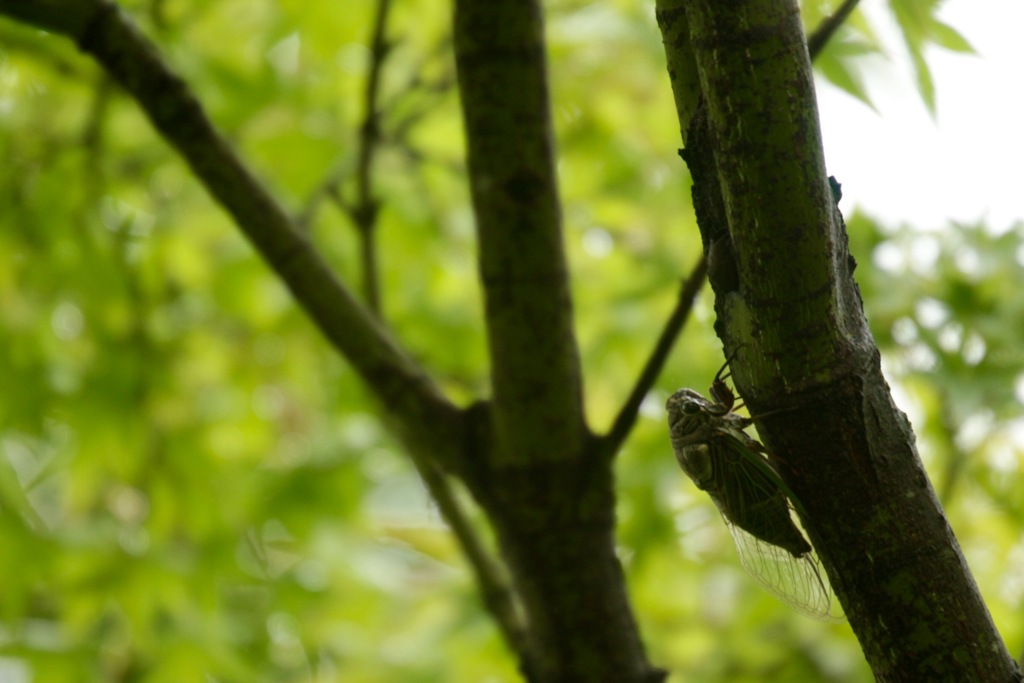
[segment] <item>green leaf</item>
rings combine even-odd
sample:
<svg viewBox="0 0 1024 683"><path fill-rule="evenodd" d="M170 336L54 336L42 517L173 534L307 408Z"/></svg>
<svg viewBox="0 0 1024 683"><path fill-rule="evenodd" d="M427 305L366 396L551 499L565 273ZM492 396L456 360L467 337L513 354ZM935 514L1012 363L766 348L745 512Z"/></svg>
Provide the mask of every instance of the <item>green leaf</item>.
<svg viewBox="0 0 1024 683"><path fill-rule="evenodd" d="M938 45L951 51L968 54L976 54L976 50L955 28L936 19L932 21L930 35L933 41Z"/></svg>
<svg viewBox="0 0 1024 683"><path fill-rule="evenodd" d="M815 68L831 83L854 97L873 109L876 109L865 88L861 78L857 71L849 66L849 60L831 49L826 49L818 58L815 63Z"/></svg>
<svg viewBox="0 0 1024 683"><path fill-rule="evenodd" d="M926 107L931 115L935 117L936 111L935 92L933 79L930 68L921 53L912 53L911 57L914 68L918 90Z"/></svg>

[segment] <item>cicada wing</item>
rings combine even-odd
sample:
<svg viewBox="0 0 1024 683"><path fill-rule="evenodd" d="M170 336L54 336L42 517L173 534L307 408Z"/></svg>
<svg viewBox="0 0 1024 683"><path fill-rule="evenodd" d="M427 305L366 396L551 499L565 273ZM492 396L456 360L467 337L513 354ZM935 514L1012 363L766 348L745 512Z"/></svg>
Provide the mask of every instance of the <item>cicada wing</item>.
<svg viewBox="0 0 1024 683"><path fill-rule="evenodd" d="M796 557L812 550L801 530L794 524L790 509L789 500L781 487L781 480L767 461L738 438L728 434L720 434L709 446L709 460L712 464L711 484L707 487L727 521L766 543L782 547Z"/></svg>
<svg viewBox="0 0 1024 683"><path fill-rule="evenodd" d="M797 558L785 549L761 540L726 520L727 525L732 536L742 565L759 583L786 603L807 615L820 620L842 620L842 615L837 610L831 587L817 556L812 550Z"/></svg>
<svg viewBox="0 0 1024 683"><path fill-rule="evenodd" d="M759 460L763 456L746 448L746 444L731 437L723 437L711 442L711 459L715 466L714 479L714 499L734 540L741 563L751 576L784 601L810 616L820 619L840 618L834 611L832 590L818 559L800 526L789 500L780 486L780 481L767 462Z"/></svg>

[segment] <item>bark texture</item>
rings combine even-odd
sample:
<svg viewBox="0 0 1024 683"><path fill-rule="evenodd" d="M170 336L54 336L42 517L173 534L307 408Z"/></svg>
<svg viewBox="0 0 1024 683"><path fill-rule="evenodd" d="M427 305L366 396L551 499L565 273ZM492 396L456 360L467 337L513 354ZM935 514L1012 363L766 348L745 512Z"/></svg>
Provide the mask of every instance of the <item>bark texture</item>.
<svg viewBox="0 0 1024 683"><path fill-rule="evenodd" d="M479 270L484 291L493 395L493 417L500 461L521 463L575 457L586 433L583 421L579 358L573 331L567 267L563 250L560 208L555 176L554 153L541 8L536 2L461 0L455 3L455 51L467 143L470 180L479 244Z"/></svg>

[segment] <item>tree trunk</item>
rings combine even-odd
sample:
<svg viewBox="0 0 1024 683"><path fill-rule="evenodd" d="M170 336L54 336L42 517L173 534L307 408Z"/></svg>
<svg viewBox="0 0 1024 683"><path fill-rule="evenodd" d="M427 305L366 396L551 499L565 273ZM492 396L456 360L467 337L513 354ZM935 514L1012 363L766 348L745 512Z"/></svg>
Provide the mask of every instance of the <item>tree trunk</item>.
<svg viewBox="0 0 1024 683"><path fill-rule="evenodd" d="M631 609L620 564L614 547L614 495L610 461L594 446L577 458L514 468L499 466L474 479L474 492L492 520L528 624L528 656L524 674L530 682L618 682L655 683L664 679L665 672L652 667L648 662Z"/></svg>
<svg viewBox="0 0 1024 683"><path fill-rule="evenodd" d="M527 624L524 674L533 682L644 682L661 680L665 673L650 667L640 640L614 544L614 498L610 457L584 423L579 362L574 333L556 179L541 6L521 0L456 0L454 40L480 253L479 266L484 291L493 396L488 411L488 445L464 477L494 526Z"/></svg>
<svg viewBox="0 0 1024 683"><path fill-rule="evenodd" d="M716 297L717 331L730 355L736 352L732 376L752 415L764 414L757 428L785 478L808 512L804 522L878 681L964 680L977 681L1018 681L1019 673L994 626L918 458L908 420L892 403L852 274L856 263L848 252L847 235L825 172L810 64L796 2L684 0L658 2L659 15L685 137L685 158L691 169L695 204Z"/></svg>

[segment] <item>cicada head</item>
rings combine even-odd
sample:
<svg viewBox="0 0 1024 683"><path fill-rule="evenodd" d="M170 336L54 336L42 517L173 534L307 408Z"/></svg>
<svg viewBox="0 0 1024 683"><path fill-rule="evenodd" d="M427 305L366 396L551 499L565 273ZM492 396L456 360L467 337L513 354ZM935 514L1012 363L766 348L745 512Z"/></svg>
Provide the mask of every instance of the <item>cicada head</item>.
<svg viewBox="0 0 1024 683"><path fill-rule="evenodd" d="M692 389L684 388L678 391L668 399L666 405L672 442L677 448L681 448L698 443L705 443L711 435L714 423L718 416L713 403Z"/></svg>

